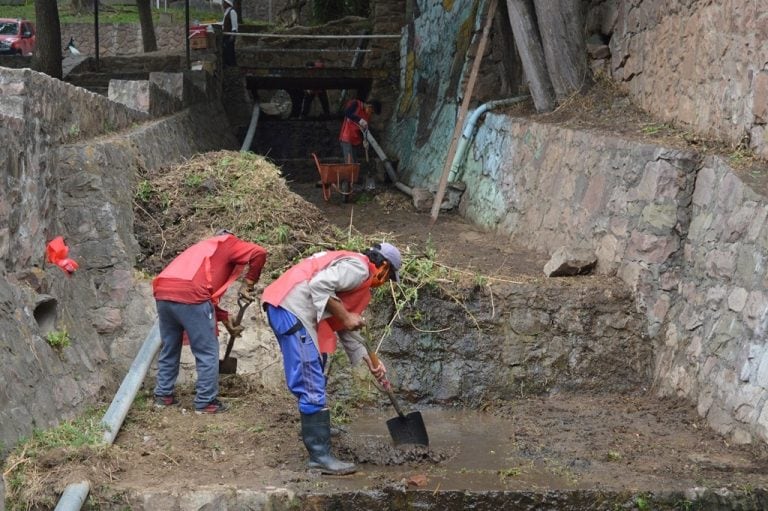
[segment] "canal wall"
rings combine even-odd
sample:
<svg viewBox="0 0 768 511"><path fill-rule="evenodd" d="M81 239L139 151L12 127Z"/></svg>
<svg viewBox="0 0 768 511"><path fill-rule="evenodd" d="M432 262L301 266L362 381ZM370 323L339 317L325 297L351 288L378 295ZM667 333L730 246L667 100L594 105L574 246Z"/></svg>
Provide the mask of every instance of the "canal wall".
<svg viewBox="0 0 768 511"><path fill-rule="evenodd" d="M768 253L768 202L759 187L732 168L727 156L597 130L573 129L501 113L488 113L480 123L463 167L451 177L468 185L459 209L464 216L522 246L551 253L562 246L591 250L596 254L598 273L617 276L634 292L637 310L645 317L644 333L653 344L653 386L658 395L675 395L689 398L714 429L736 442L768 441L768 347L764 339L768 318L768 294L765 264ZM667 122L689 127L703 136L716 136L748 154L767 154L764 135L765 77L763 22L753 2L738 0L722 6L714 2L674 2L673 8L662 2L592 2L587 17L589 33L609 41L611 76L624 86L630 100ZM439 55L458 49L445 41L477 40L480 25L471 6L444 3L423 5L419 16L405 29L401 50L401 96L388 130L389 151L398 156L400 176L409 185L436 189L455 122L466 66ZM491 98L479 94L472 108ZM495 67L485 62L481 68L491 75Z"/></svg>

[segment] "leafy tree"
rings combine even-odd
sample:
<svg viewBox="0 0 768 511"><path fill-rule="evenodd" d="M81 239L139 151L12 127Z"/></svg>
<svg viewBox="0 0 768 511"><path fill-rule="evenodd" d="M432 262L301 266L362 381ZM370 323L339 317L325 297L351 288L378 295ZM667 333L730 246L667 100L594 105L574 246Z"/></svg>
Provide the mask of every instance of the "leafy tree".
<svg viewBox="0 0 768 511"><path fill-rule="evenodd" d="M36 47L32 61L32 69L49 75L60 80L63 76L62 59L61 32L58 9L57 0L35 0L36 32Z"/></svg>

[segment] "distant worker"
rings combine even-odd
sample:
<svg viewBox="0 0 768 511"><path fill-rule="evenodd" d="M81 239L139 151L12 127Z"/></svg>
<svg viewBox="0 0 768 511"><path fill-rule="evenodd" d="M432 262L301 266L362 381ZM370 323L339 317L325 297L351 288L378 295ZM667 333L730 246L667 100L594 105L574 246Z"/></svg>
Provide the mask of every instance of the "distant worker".
<svg viewBox="0 0 768 511"><path fill-rule="evenodd" d="M222 23L222 32L224 32L223 41L223 62L225 66L236 66L235 42L236 40L236 35L225 35L228 33L238 33L238 16L237 12L234 8L233 0L223 0L222 5L224 12Z"/></svg>
<svg viewBox="0 0 768 511"><path fill-rule="evenodd" d="M339 138L344 161L348 163L355 163L360 161L360 148L364 141L363 133L367 131L369 122L373 113L380 114L381 110L381 103L376 100L372 100L364 102L357 99L353 99L348 102L344 111L344 118L341 127Z"/></svg>
<svg viewBox="0 0 768 511"><path fill-rule="evenodd" d="M397 281L401 262L400 251L388 242L375 245L363 253L347 251L320 252L304 259L289 269L265 289L262 300L269 324L276 336L282 353L287 386L297 398L301 419L301 432L304 444L309 454L308 467L326 474L349 474L355 471L355 464L338 460L330 452L331 425L330 412L326 405L326 384L322 353L332 353L336 347L320 344L335 341L337 333L352 366L364 361L375 378L381 380L387 370L381 362L374 367L362 338L356 331L366 325L362 314L371 300L371 289L391 280Z"/></svg>
<svg viewBox="0 0 768 511"><path fill-rule="evenodd" d="M301 117L305 118L309 117L314 99L318 98L322 107L324 114L326 118L330 116L330 110L328 97L326 89L306 89L303 96L301 110ZM316 59L318 60L306 62L306 67L312 69L320 69L325 67L324 61L321 59Z"/></svg>
<svg viewBox="0 0 768 511"><path fill-rule="evenodd" d="M344 163L361 163L361 146L365 146L367 160L368 141L367 134L369 128L368 124L373 113L380 114L381 110L381 104L378 100L362 101L354 98L347 103L339 137ZM371 168L366 166L365 189L371 191L375 189L375 180Z"/></svg>
<svg viewBox="0 0 768 511"><path fill-rule="evenodd" d="M172 260L153 281L153 289L156 302L162 346L159 356L155 390L155 406L161 408L177 404L174 389L179 372L183 333L187 334L191 350L195 358L197 375L196 394L194 402L196 413L216 414L226 411L229 407L218 399L219 349L217 322L221 321L231 336L238 337L244 328L233 324L228 312L218 306L221 297L240 274L244 266L248 264L248 270L239 290L239 298L249 302L254 300L253 291L266 260L267 251L259 245L241 240L226 230L220 230L216 235L192 245Z"/></svg>

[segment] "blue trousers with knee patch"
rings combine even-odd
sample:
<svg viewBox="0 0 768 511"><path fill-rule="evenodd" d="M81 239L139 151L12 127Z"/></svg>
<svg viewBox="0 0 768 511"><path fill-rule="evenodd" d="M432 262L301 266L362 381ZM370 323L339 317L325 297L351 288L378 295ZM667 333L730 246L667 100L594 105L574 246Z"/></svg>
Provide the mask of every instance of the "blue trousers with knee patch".
<svg viewBox="0 0 768 511"><path fill-rule="evenodd" d="M300 412L304 414L314 414L326 407L326 383L321 356L312 339L293 313L282 308L266 304L265 308L270 326L275 334L283 356L283 365L287 385L291 392L297 397Z"/></svg>

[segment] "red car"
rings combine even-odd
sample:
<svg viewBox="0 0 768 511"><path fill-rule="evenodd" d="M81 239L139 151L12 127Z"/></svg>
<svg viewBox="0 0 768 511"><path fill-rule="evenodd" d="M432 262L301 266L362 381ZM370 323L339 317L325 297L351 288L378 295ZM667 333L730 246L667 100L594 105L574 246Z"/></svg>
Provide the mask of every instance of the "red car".
<svg viewBox="0 0 768 511"><path fill-rule="evenodd" d="M27 56L32 55L35 49L36 41L34 25L30 21L18 19L0 18L0 54L4 54L23 55Z"/></svg>

